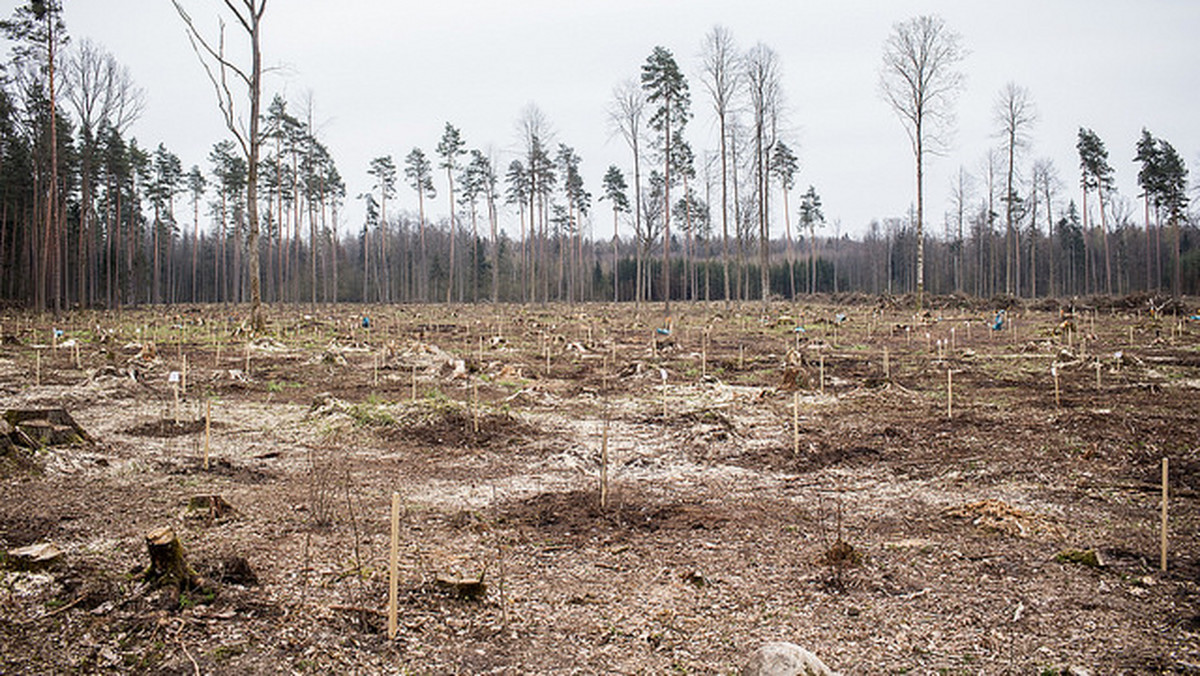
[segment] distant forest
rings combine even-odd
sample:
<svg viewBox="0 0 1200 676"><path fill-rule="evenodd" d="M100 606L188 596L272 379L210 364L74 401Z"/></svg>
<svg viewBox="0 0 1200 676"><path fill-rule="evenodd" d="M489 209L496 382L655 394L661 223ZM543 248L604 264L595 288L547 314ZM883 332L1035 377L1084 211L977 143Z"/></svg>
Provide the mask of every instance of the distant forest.
<svg viewBox="0 0 1200 676"><path fill-rule="evenodd" d="M601 185L584 186L574 148L553 138L543 114L531 105L518 120L523 153L502 169L484 152L469 149L451 123L433 148L414 147L398 162L385 153L370 163L373 185L347 190L331 150L322 143L303 108L277 95L262 106L259 162L252 173L246 150L232 139L215 139L208 157L188 167L163 143L142 145L132 134L145 100L128 71L98 43L68 37L58 0L24 2L2 26L11 48L0 75L0 299L9 304L45 309L250 300L249 182L256 173L257 247L262 302L448 302L635 301L791 298L813 293L905 294L917 290L918 241L924 239L925 292L1030 297L1151 292L1200 294L1200 237L1183 161L1167 141L1144 132L1141 139L1116 139L1120 157L1136 157L1143 194L1128 196L1113 192L1105 144L1087 129L1079 129L1080 167L1058 170L1045 160L1017 166L1012 150L1023 134L1021 117L998 117L998 136L1007 139L972 172L960 171L952 203L927 209L922 230L916 213L855 225L856 239L824 219L819 192L794 186L797 158L775 131L778 80L776 58L768 46L739 50L721 27L706 36L700 82L689 84L669 51L657 47L630 81L614 90L610 113L613 129L630 145L629 166L609 168ZM722 117L710 149L697 153L682 139L695 104ZM345 223L347 199L363 200L365 222ZM1022 102L1023 93L1009 89L1005 103Z"/></svg>

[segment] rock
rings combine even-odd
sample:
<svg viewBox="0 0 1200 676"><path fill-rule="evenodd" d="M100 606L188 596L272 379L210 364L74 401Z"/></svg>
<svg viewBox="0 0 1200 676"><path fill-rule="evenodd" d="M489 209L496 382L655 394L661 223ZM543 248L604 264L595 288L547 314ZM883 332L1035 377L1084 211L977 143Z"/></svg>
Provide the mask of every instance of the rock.
<svg viewBox="0 0 1200 676"><path fill-rule="evenodd" d="M752 652L746 665L741 672L742 676L833 676L834 674L823 662L812 653L797 645L785 642L771 642Z"/></svg>

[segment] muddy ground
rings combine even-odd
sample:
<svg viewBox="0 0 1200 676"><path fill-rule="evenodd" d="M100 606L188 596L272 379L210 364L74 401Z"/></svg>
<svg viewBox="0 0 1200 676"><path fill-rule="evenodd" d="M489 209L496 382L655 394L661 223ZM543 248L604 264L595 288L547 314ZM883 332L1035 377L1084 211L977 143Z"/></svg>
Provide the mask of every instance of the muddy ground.
<svg viewBox="0 0 1200 676"><path fill-rule="evenodd" d="M991 330L995 306L943 299L923 314L904 304L869 299L858 304L676 305L668 323L657 306L270 307L267 334L248 333L243 308L203 307L0 317L0 409L65 408L95 442L10 449L0 461L0 548L53 542L64 554L46 569L0 571L0 672L280 673L736 673L749 650L771 639L798 642L843 673L1152 673L1200 673L1200 325L1183 314L1152 315L1143 299L1078 302L1065 319L1059 306L1011 307L1002 331ZM144 534L160 526L174 527L205 590L151 589L139 576L148 563ZM389 511L394 492L400 495L398 636L387 639ZM1170 461L1169 568L1160 571L1161 459ZM220 495L233 510L189 507L194 496ZM170 372L182 375L178 405Z"/></svg>

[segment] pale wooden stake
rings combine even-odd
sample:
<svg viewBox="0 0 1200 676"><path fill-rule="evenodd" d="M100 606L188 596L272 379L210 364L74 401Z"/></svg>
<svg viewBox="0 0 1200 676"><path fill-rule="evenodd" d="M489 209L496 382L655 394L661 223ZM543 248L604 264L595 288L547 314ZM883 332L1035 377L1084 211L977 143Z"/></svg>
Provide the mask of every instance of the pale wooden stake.
<svg viewBox="0 0 1200 676"><path fill-rule="evenodd" d="M1133 326L1129 326L1128 329L1129 337L1128 342L1130 346L1132 346L1134 341L1133 334L1134 334L1134 330Z"/></svg>
<svg viewBox="0 0 1200 676"><path fill-rule="evenodd" d="M1099 357L1096 362L1096 385L1097 389L1101 389L1101 370L1102 366Z"/></svg>
<svg viewBox="0 0 1200 676"><path fill-rule="evenodd" d="M1057 365L1056 363L1052 364L1051 371L1054 381L1056 407L1061 407L1060 394L1059 375Z"/></svg>
<svg viewBox="0 0 1200 676"><path fill-rule="evenodd" d="M248 380L250 377L250 344L248 341L245 348L245 373Z"/></svg>
<svg viewBox="0 0 1200 676"><path fill-rule="evenodd" d="M947 371L947 415L948 419L952 419L952 401L953 397L952 384L952 370L948 368Z"/></svg>
<svg viewBox="0 0 1200 676"><path fill-rule="evenodd" d="M608 452L609 420L609 414L606 408L602 437L601 460L600 491L600 508L606 511L608 503L608 467L609 461Z"/></svg>
<svg viewBox="0 0 1200 676"><path fill-rule="evenodd" d="M203 462L203 467L206 472L209 468L209 461L211 430L211 400L206 400L205 421L204 455Z"/></svg>
<svg viewBox="0 0 1200 676"><path fill-rule="evenodd" d="M744 345L739 343L739 370L744 369Z"/></svg>
<svg viewBox="0 0 1200 676"><path fill-rule="evenodd" d="M186 395L187 387L188 362L185 354L182 358L181 383L181 387L182 393Z"/></svg>
<svg viewBox="0 0 1200 676"><path fill-rule="evenodd" d="M706 376L708 333L706 330L702 335L702 378Z"/></svg>
<svg viewBox="0 0 1200 676"><path fill-rule="evenodd" d="M415 364L412 367L411 390L411 398L413 403L416 403L417 399L417 368Z"/></svg>
<svg viewBox="0 0 1200 676"><path fill-rule="evenodd" d="M41 353L38 349L35 353L36 366L35 369L35 385L40 386L41 360Z"/></svg>
<svg viewBox="0 0 1200 676"><path fill-rule="evenodd" d="M956 331L953 326L950 331L950 350L953 352L956 348Z"/></svg>
<svg viewBox="0 0 1200 676"><path fill-rule="evenodd" d="M79 343L77 341L74 347L74 353L75 361L77 369L82 369Z"/></svg>
<svg viewBox="0 0 1200 676"><path fill-rule="evenodd" d="M398 602L398 579L399 535L400 497L399 492L393 491L391 504L390 527L389 584L389 594L387 615L388 619L387 630L389 640L394 640L397 634L398 624L397 620Z"/></svg>
<svg viewBox="0 0 1200 676"><path fill-rule="evenodd" d="M885 381L890 381L890 372L889 355L888 348L885 346L883 349L883 366Z"/></svg>
<svg viewBox="0 0 1200 676"><path fill-rule="evenodd" d="M180 424L180 384L177 379L173 384L174 410L174 420L176 425Z"/></svg>
<svg viewBox="0 0 1200 676"><path fill-rule="evenodd" d="M378 385L379 354L377 353L373 355L373 387L377 387Z"/></svg>
<svg viewBox="0 0 1200 676"><path fill-rule="evenodd" d="M819 354L819 384L820 394L823 395L824 393L824 357L823 352Z"/></svg>
<svg viewBox="0 0 1200 676"><path fill-rule="evenodd" d="M472 404L473 422L473 427L475 435L479 433L479 408L478 385L477 381L473 383L473 400Z"/></svg>
<svg viewBox="0 0 1200 676"><path fill-rule="evenodd" d="M1169 474L1168 465L1168 458L1164 457L1162 463L1162 494L1161 517L1161 554L1160 558L1161 570L1164 574L1167 570L1168 540L1168 478Z"/></svg>
<svg viewBox="0 0 1200 676"><path fill-rule="evenodd" d="M800 397L799 392L795 392L793 398L793 456L794 458L798 457L799 449L799 401Z"/></svg>

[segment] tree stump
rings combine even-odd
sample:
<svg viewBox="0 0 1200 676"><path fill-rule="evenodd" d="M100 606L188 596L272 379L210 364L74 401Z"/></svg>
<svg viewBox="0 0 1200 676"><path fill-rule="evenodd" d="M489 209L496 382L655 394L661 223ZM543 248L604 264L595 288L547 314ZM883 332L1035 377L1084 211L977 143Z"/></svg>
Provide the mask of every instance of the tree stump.
<svg viewBox="0 0 1200 676"><path fill-rule="evenodd" d="M187 563L183 546L171 527L166 526L147 531L145 538L151 565L142 573L142 579L156 587L174 586L181 591L197 589L205 586L205 582Z"/></svg>

